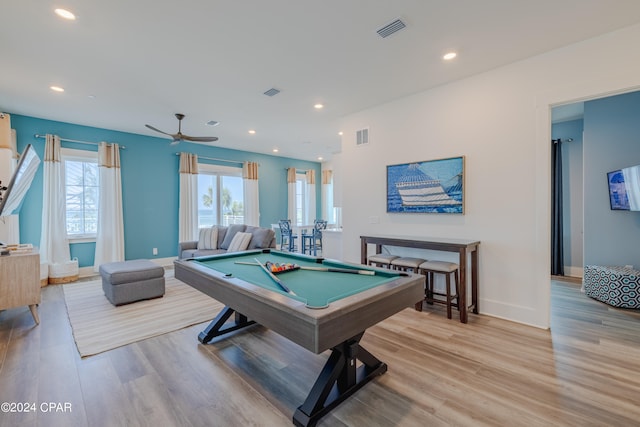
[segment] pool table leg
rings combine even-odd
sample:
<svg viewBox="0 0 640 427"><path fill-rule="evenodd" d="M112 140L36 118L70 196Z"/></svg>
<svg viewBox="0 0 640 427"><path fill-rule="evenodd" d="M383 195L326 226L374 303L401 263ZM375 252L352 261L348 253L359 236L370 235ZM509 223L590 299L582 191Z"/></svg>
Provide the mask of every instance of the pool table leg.
<svg viewBox="0 0 640 427"><path fill-rule="evenodd" d="M236 312L229 307L224 307L212 322L207 327L207 328L198 335L198 340L204 344L208 344L215 337L246 327L255 323L255 321L249 321L246 316ZM223 328L224 325L230 317L230 316L235 313L235 321L233 324Z"/></svg>
<svg viewBox="0 0 640 427"><path fill-rule="evenodd" d="M355 336L332 348L332 352L304 403L298 407L293 417L293 423L298 426L315 426L318 420L375 377L384 374L387 370L387 365L376 358L359 344L364 332ZM361 361L362 365L356 369L356 359Z"/></svg>

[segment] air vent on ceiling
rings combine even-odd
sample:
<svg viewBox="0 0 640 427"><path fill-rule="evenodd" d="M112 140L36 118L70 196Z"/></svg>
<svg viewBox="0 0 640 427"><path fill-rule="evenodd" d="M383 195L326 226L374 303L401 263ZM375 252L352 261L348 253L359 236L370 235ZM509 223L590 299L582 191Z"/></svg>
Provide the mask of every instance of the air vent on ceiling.
<svg viewBox="0 0 640 427"><path fill-rule="evenodd" d="M369 131L368 127L363 129L359 130L356 131L356 145L359 146L365 145L369 143Z"/></svg>
<svg viewBox="0 0 640 427"><path fill-rule="evenodd" d="M401 30L407 26L401 19L396 19L396 20L377 30L378 35L380 35L383 39Z"/></svg>
<svg viewBox="0 0 640 427"><path fill-rule="evenodd" d="M277 95L281 91L275 88L272 88L264 92L264 94L271 97Z"/></svg>

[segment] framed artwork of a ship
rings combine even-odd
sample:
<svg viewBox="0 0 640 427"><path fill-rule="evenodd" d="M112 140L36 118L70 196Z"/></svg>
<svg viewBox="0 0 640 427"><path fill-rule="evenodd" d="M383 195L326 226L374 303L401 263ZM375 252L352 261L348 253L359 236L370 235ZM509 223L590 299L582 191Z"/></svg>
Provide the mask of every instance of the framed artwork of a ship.
<svg viewBox="0 0 640 427"><path fill-rule="evenodd" d="M464 214L464 156L449 158L387 166L387 212L394 213L443 213Z"/></svg>

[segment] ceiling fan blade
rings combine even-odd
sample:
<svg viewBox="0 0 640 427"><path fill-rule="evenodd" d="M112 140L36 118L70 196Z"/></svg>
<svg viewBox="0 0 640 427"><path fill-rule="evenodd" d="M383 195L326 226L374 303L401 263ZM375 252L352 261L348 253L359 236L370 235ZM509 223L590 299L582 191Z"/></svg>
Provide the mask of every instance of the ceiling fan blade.
<svg viewBox="0 0 640 427"><path fill-rule="evenodd" d="M157 132L168 135L173 135L166 132L165 132L147 124L145 124L146 127Z"/></svg>
<svg viewBox="0 0 640 427"><path fill-rule="evenodd" d="M218 140L218 137L193 137L181 134L181 122L185 115L177 112L175 115L178 120L178 132L174 134L168 133L147 124L145 126L150 129L163 134L170 136L172 139L170 145L176 145L182 141L205 142L213 142Z"/></svg>
<svg viewBox="0 0 640 427"><path fill-rule="evenodd" d="M182 139L187 141L202 142L213 142L218 140L218 137L195 137L184 135L182 135Z"/></svg>

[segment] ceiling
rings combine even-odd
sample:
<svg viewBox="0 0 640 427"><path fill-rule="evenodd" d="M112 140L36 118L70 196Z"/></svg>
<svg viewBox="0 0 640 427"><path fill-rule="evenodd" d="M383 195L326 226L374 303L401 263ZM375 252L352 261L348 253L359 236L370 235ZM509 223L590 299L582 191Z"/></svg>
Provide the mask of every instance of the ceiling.
<svg viewBox="0 0 640 427"><path fill-rule="evenodd" d="M155 0L64 1L20 0L5 4L0 15L0 111L151 136L163 136L144 127L145 123L174 134L178 124L173 113L185 113L181 131L192 136L219 136L219 140L208 145L274 154L308 160L327 159L341 148L340 125L342 116L640 22L640 1L634 0L327 0L314 2L302 0L187 0L177 1ZM383 39L375 31L400 17L407 28ZM52 11L61 6L77 14L76 21L61 20ZM441 56L452 49L459 57L446 63ZM272 97L262 94L273 87L282 92ZM63 94L50 91L51 84L65 88ZM221 123L216 128L204 124L212 119ZM314 108L315 102L325 104L321 111Z"/></svg>

